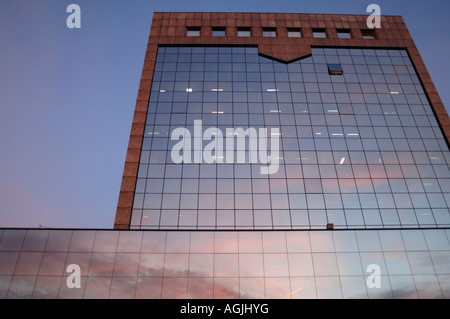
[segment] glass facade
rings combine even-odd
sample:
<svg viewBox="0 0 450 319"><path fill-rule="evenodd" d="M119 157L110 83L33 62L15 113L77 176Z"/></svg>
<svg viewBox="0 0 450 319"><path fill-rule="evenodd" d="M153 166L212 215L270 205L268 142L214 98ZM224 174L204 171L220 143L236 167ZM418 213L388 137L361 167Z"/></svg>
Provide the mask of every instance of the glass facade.
<svg viewBox="0 0 450 319"><path fill-rule="evenodd" d="M256 47L160 47L157 54L129 230L0 229L0 298L46 298L209 299L424 298L450 298L450 151L406 50L313 48L311 57L285 64L260 56ZM261 129L267 129L268 153L278 168L266 175L261 171L269 163L261 159ZM225 143L229 132L234 143L238 127L248 133L243 146ZM216 144L209 161L204 152L222 137L223 149ZM193 136L192 140L173 133L180 128ZM174 160L174 149L184 157L182 162ZM260 149L254 154L251 145L257 145ZM198 120L202 123L199 138L198 134ZM260 135L251 135L251 128Z"/></svg>
<svg viewBox="0 0 450 319"><path fill-rule="evenodd" d="M271 299L324 298L450 298L450 231L442 229L426 230L285 231L161 231L131 230L127 231L91 230L25 230L2 229L0 233L0 298L103 298L180 298L208 299L243 298ZM70 288L76 274L69 265L79 266L79 287ZM372 277L379 274L377 287L372 286ZM373 266L378 267L378 274L372 271Z"/></svg>
<svg viewBox="0 0 450 319"><path fill-rule="evenodd" d="M157 55L133 208L131 229L182 229L261 230L324 229L330 222L338 229L437 228L450 226L450 151L406 50L313 48L310 57L286 65L258 55L257 47L160 47ZM171 152L180 139L170 139L175 128L186 128L193 133L195 120L201 120L204 129L216 128L225 135L227 128L279 129L279 167L276 173L268 175L259 173L263 164L249 161L249 149L245 151L245 161L230 163L173 163ZM341 67L342 75L329 74L329 64ZM203 139L196 147L202 150L212 141Z"/></svg>

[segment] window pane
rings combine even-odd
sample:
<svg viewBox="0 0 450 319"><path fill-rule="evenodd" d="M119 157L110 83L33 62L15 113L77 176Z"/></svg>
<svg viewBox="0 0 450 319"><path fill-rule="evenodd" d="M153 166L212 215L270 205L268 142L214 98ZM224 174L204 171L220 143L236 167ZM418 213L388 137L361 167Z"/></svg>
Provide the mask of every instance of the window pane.
<svg viewBox="0 0 450 319"><path fill-rule="evenodd" d="M188 27L187 30L187 36L197 37L200 36L200 27Z"/></svg>
<svg viewBox="0 0 450 319"><path fill-rule="evenodd" d="M276 31L274 28L263 28L263 36L266 37L275 37L277 36Z"/></svg>
<svg viewBox="0 0 450 319"><path fill-rule="evenodd" d="M299 28L289 28L287 29L288 31L288 37L299 38L301 37L301 29Z"/></svg>
<svg viewBox="0 0 450 319"><path fill-rule="evenodd" d="M327 37L325 29L313 29L315 28L312 29L313 33L313 37L316 38L325 38Z"/></svg>
<svg viewBox="0 0 450 319"><path fill-rule="evenodd" d="M339 29L337 30L338 38L343 39L350 39L351 37L350 30L343 29Z"/></svg>
<svg viewBox="0 0 450 319"><path fill-rule="evenodd" d="M213 27L212 30L212 36L217 37L222 37L226 36L226 31L225 27Z"/></svg>
<svg viewBox="0 0 450 319"><path fill-rule="evenodd" d="M238 29L237 36L240 37L250 37L251 35L251 29L247 27L238 27Z"/></svg>

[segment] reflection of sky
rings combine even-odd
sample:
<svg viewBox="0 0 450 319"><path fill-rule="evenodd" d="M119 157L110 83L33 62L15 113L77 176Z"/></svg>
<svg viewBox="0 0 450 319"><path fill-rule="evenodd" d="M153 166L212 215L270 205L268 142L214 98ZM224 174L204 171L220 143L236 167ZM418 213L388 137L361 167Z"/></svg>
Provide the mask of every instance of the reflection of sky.
<svg viewBox="0 0 450 319"><path fill-rule="evenodd" d="M194 232L96 231L2 230L0 234L0 298L44 298L200 298L430 298L450 297L450 232L445 230L422 231L414 230L353 231L239 232ZM65 270L69 264L79 264L81 271L81 289L67 289L66 282L69 275ZM367 289L366 281L371 272L366 272L368 265L380 265L381 289ZM401 241L403 245L392 245L391 241Z"/></svg>
<svg viewBox="0 0 450 319"><path fill-rule="evenodd" d="M130 4L124 1L75 1L82 9L82 30L70 30L66 28L66 3L61 1L3 0L0 5L0 38L2 45L0 88L0 145L2 152L0 159L0 225L15 227L74 227L111 228L113 223L128 140L153 11L205 11L329 13L366 14L365 4L355 0L347 1L336 6L335 1L320 1L308 2L284 0L275 2L265 1L238 1L214 2L201 0L194 2L174 0L160 2L137 0ZM448 55L450 44L445 36L449 4L447 0L431 1L380 1L383 14L402 15L441 95L445 105L450 105L450 96L445 86L448 82Z"/></svg>

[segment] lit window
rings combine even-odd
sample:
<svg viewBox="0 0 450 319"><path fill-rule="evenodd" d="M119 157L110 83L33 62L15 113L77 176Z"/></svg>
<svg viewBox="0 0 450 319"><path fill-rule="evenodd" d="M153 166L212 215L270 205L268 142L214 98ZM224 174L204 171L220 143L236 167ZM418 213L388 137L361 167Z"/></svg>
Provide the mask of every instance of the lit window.
<svg viewBox="0 0 450 319"><path fill-rule="evenodd" d="M328 64L328 70L330 75L342 75L343 73L343 69L341 65L339 64Z"/></svg>
<svg viewBox="0 0 450 319"><path fill-rule="evenodd" d="M349 29L337 29L337 32L338 38L343 39L352 39L351 34Z"/></svg>
<svg viewBox="0 0 450 319"><path fill-rule="evenodd" d="M240 37L251 37L251 29L248 27L238 27L238 31L237 36Z"/></svg>
<svg viewBox="0 0 450 319"><path fill-rule="evenodd" d="M361 30L361 32L364 40L365 39L376 39L376 37L375 30L368 29L365 29Z"/></svg>
<svg viewBox="0 0 450 319"><path fill-rule="evenodd" d="M276 34L276 29L274 28L263 28L263 36L266 37L274 37L278 36Z"/></svg>
<svg viewBox="0 0 450 319"><path fill-rule="evenodd" d="M301 38L301 29L299 28L289 28L287 29L288 33L288 37L297 38Z"/></svg>
<svg viewBox="0 0 450 319"><path fill-rule="evenodd" d="M217 37L222 37L226 36L226 28L224 27L213 27L212 30L212 36Z"/></svg>
<svg viewBox="0 0 450 319"><path fill-rule="evenodd" d="M200 27L187 27L187 36L192 37L199 37L200 35Z"/></svg>
<svg viewBox="0 0 450 319"><path fill-rule="evenodd" d="M325 29L319 28L314 28L312 29L313 33L313 37L316 38L327 38L326 31Z"/></svg>

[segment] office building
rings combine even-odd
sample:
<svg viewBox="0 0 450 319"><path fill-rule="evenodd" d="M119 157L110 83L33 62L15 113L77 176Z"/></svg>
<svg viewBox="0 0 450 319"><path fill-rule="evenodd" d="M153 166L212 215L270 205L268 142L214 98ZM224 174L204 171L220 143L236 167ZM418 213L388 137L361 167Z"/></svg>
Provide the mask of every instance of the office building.
<svg viewBox="0 0 450 319"><path fill-rule="evenodd" d="M438 298L450 298L450 152L449 148L450 120L402 18L398 16L381 16L381 28L369 29L366 16L346 15L248 13L154 13L136 105L114 227L110 230L65 230L3 229L0 233L0 297L105 298ZM67 265L79 265L81 270L81 288L69 288Z"/></svg>

